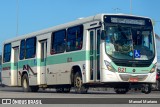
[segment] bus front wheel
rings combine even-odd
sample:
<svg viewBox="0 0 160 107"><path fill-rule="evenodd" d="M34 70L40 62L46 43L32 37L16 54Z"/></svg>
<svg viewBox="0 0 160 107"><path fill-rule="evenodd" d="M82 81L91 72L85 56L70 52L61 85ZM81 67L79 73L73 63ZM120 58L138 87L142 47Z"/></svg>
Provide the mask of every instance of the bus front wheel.
<svg viewBox="0 0 160 107"><path fill-rule="evenodd" d="M82 76L77 72L74 77L74 84L75 92L78 93L83 94L87 93L88 89L89 88L85 87L82 81Z"/></svg>
<svg viewBox="0 0 160 107"><path fill-rule="evenodd" d="M150 93L152 89L151 84L144 84L142 87L142 93L149 94Z"/></svg>

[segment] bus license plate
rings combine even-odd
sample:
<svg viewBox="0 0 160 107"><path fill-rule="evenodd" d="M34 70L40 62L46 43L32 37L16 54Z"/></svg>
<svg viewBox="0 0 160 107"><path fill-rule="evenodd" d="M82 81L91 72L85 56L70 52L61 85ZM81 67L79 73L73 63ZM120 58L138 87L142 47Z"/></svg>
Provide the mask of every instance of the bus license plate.
<svg viewBox="0 0 160 107"><path fill-rule="evenodd" d="M138 77L130 77L129 81L132 82L138 82Z"/></svg>

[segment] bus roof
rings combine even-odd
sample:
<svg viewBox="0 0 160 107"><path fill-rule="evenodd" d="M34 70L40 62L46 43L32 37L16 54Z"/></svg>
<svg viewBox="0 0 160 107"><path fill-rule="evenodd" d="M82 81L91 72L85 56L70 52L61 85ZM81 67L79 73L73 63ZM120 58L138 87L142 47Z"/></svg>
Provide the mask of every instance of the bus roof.
<svg viewBox="0 0 160 107"><path fill-rule="evenodd" d="M117 14L108 14L102 13L104 14L96 14L98 15L82 18L80 18L74 21L67 23L56 26L42 30L36 32L30 33L13 38L15 39L6 40L4 43L4 44L13 42L28 38L35 36L43 35L44 34L51 33L51 32L63 29L73 26L79 25L82 24L93 21L101 21L104 15L110 15L125 16L130 16L134 17L149 18L147 17L139 16L124 14L121 13Z"/></svg>

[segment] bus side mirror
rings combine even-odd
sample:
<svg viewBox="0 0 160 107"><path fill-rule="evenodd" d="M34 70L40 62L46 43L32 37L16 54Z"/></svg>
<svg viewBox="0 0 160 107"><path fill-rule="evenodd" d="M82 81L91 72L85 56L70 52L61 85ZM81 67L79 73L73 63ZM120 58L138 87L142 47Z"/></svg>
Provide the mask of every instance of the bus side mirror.
<svg viewBox="0 0 160 107"><path fill-rule="evenodd" d="M102 30L101 33L101 39L104 40L106 38L107 34L105 30Z"/></svg>

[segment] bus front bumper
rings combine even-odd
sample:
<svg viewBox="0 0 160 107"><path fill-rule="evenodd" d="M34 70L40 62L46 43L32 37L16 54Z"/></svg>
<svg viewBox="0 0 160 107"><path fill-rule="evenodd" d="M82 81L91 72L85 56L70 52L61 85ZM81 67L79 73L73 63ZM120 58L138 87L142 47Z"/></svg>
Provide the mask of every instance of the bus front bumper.
<svg viewBox="0 0 160 107"><path fill-rule="evenodd" d="M156 81L156 72L143 74L138 74L124 73L113 72L104 70L104 72L102 72L101 78L101 82L104 82L102 83L107 82L133 82L137 83L135 82L142 83L155 83Z"/></svg>

